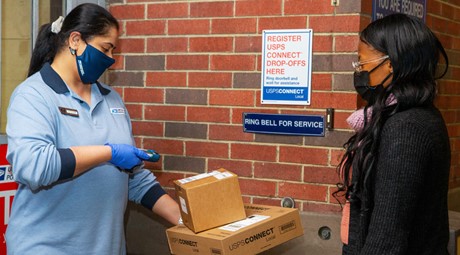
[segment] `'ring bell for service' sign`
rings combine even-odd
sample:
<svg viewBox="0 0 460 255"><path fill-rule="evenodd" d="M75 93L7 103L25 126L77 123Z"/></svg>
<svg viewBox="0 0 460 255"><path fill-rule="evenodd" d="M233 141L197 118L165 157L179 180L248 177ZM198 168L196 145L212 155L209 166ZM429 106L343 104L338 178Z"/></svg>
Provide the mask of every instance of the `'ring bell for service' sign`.
<svg viewBox="0 0 460 255"><path fill-rule="evenodd" d="M312 35L313 31L310 29L297 29L293 30L264 30L263 33L262 57L261 104L279 104L302 105L310 105L311 85L311 67L312 45Z"/></svg>

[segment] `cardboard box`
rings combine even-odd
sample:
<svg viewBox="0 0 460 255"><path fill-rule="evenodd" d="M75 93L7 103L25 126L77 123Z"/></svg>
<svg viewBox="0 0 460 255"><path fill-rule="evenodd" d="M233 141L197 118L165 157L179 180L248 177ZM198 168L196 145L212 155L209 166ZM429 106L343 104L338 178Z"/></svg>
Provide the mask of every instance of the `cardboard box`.
<svg viewBox="0 0 460 255"><path fill-rule="evenodd" d="M175 181L176 195L178 196L181 210L181 215L184 225L191 229L195 233L227 224L239 220L244 219L246 215L240 189L237 175L222 168L209 173L201 174Z"/></svg>
<svg viewBox="0 0 460 255"><path fill-rule="evenodd" d="M212 229L196 234L185 226L181 225L170 228L166 230L169 245L171 253L177 255L247 255L256 254L274 247L289 240L303 235L303 231L298 210L294 208L288 208L260 205L246 204L245 207L248 217L246 219L223 226Z"/></svg>

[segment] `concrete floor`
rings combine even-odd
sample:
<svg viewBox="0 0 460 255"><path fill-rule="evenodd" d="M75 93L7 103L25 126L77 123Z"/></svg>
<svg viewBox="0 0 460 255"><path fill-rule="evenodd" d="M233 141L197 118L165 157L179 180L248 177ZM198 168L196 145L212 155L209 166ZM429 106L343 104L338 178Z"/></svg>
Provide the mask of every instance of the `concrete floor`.
<svg viewBox="0 0 460 255"><path fill-rule="evenodd" d="M310 254L333 255L341 254L340 229L340 215L311 213L302 212L301 215L302 224L304 229L304 236L289 241L264 252L258 255L297 255ZM170 227L169 223L147 211L141 206L129 202L127 213L125 218L126 228L126 234L128 255L170 255L170 253L165 231ZM456 247L460 245L460 212L450 211L449 216L451 231L451 237L449 245L449 250L451 254L460 254ZM329 239L325 240L321 238L318 232L321 227L328 227L330 231Z"/></svg>

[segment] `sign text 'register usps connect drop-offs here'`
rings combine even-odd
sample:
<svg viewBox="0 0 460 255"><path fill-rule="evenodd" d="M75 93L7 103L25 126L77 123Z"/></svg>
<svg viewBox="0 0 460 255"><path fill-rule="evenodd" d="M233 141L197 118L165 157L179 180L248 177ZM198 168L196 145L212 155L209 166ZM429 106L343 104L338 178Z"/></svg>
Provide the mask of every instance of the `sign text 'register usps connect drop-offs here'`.
<svg viewBox="0 0 460 255"><path fill-rule="evenodd" d="M262 93L261 100L262 104L279 104L310 105L311 85L311 59L312 51L311 47L312 37L312 29L298 29L296 30L263 30L262 74L261 85Z"/></svg>

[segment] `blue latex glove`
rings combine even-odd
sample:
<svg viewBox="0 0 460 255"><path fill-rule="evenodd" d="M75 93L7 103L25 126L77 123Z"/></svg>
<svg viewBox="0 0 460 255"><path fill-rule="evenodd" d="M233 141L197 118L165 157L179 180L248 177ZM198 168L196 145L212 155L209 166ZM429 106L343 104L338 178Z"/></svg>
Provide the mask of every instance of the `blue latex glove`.
<svg viewBox="0 0 460 255"><path fill-rule="evenodd" d="M104 144L111 147L112 154L112 158L109 162L120 168L124 170L129 170L141 164L142 160L146 160L150 158L148 154L141 150L131 145L125 144L112 144L108 143Z"/></svg>

